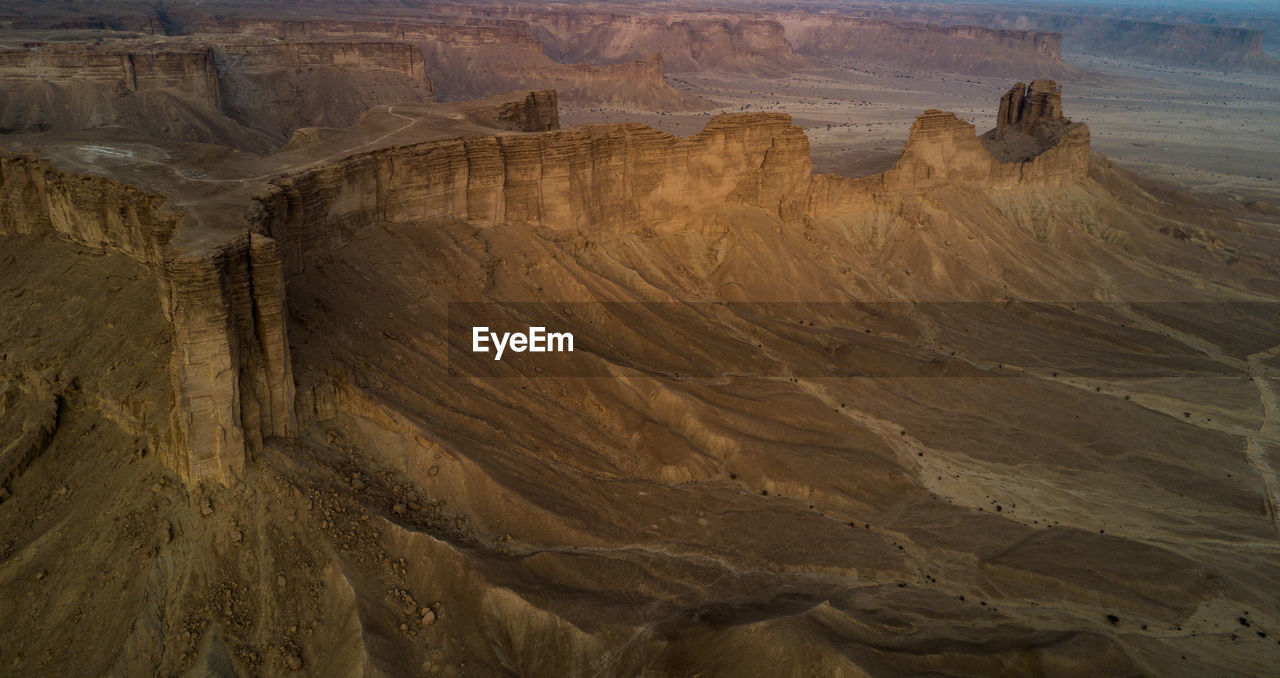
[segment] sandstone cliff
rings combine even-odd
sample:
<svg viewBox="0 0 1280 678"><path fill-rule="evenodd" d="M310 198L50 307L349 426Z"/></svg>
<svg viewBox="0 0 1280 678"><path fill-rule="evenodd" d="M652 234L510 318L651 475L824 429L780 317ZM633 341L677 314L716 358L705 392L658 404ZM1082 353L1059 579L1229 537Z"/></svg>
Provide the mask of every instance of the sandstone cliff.
<svg viewBox="0 0 1280 678"><path fill-rule="evenodd" d="M1060 87L1050 80L1034 80L1029 87L1023 83L1017 83L1002 97L998 111L994 137L1001 138L1015 131L1034 135L1042 127L1063 121Z"/></svg>
<svg viewBox="0 0 1280 678"><path fill-rule="evenodd" d="M554 90L540 90L529 93L521 99L502 103L491 107L479 108L468 113L468 118L488 127L526 132L540 132L560 129L557 94Z"/></svg>
<svg viewBox="0 0 1280 678"><path fill-rule="evenodd" d="M142 43L108 46L77 44L49 43L30 45L24 48L0 50L0 82L10 89L34 83L89 83L117 87L126 92L166 90L200 104L213 108L219 107L219 81L212 51L207 47L193 44L166 46Z"/></svg>
<svg viewBox="0 0 1280 678"><path fill-rule="evenodd" d="M381 150L354 156L315 171L276 180L277 191L265 198L261 230L285 245L290 274L301 271L303 254L314 249L334 247L351 239L357 230L379 222L404 223L427 220L462 220L481 227L518 223L558 230L612 231L679 224L708 204L731 202L757 207L771 214L793 218L809 177L808 142L802 131L781 114L718 115L699 135L677 138L642 125L585 125L562 131L522 136L476 137Z"/></svg>
<svg viewBox="0 0 1280 678"><path fill-rule="evenodd" d="M409 43L360 41L252 42L214 42L218 67L222 73L224 112L246 127L264 132L277 140L285 140L296 128L312 126L344 127L353 124L361 114L376 106L433 100L433 87L419 49Z"/></svg>
<svg viewBox="0 0 1280 678"><path fill-rule="evenodd" d="M782 25L770 19L731 15L711 16L683 15L626 15L602 12L535 12L501 13L502 18L527 23L533 35L545 44L549 53L557 59L606 63L639 58L654 53L661 53L669 69L674 72L713 71L771 76L775 77L810 64L808 60L795 52L787 41Z"/></svg>
<svg viewBox="0 0 1280 678"><path fill-rule="evenodd" d="M642 125L584 125L567 130L454 139L365 152L278 179L246 209L244 228L227 231L216 241L189 218L164 206L165 199L104 178L74 176L52 169L46 162L19 156L0 159L0 229L7 235L50 231L86 247L124 253L155 274L156 297L172 327L172 422L160 438L169 464L185 478L230 481L269 437L289 437L297 428L289 342L286 335L286 281L306 272L314 253L335 250L375 223L407 228L463 222L473 228L518 227L570 233L666 232L697 223L728 204L751 210L790 227L839 219L898 195L953 183L985 191L1063 186L1084 180L1088 169L1088 128L1053 118L1060 108L1056 84L1041 81L1006 97L1005 133L1051 123L1064 126L1062 136L1029 158L1003 162L988 150L969 124L948 113L929 111L917 118L898 164L885 174L856 179L811 175L807 136L784 115L759 113L718 115L697 135L677 138ZM539 92L486 113L522 129L554 127L551 93Z"/></svg>
<svg viewBox="0 0 1280 678"><path fill-rule="evenodd" d="M954 21L980 21L985 25L1030 28L1061 33L1068 52L1131 57L1167 63L1217 68L1274 71L1280 68L1280 62L1262 50L1263 32L1249 28L1191 23L1172 17L1167 21L1152 21L1120 16L1087 16L1073 14L1023 11L1018 13L990 12L954 17Z"/></svg>
<svg viewBox="0 0 1280 678"><path fill-rule="evenodd" d="M166 199L105 178L70 175L50 168L47 163L27 156L0 157L0 192L3 196L0 231L7 235L51 232L88 248L125 254L151 272L159 282L154 297L172 326L173 341L170 365L173 405L167 430L140 430L173 470L190 481L209 479L227 482L236 476L266 436L288 436L294 429L292 370L285 330L283 277L274 243L258 235L245 235L211 249L190 250L173 245L183 214L163 207Z"/></svg>
<svg viewBox="0 0 1280 678"><path fill-rule="evenodd" d="M198 25L199 31L210 34L231 33L285 40L396 40L415 45L424 57L427 75L434 85L435 93L444 100L481 98L518 89L555 89L562 100L582 105L610 105L661 110L681 110L704 107L704 101L673 89L664 82L664 62L659 50L634 51L605 63L563 63L583 60L561 56L559 61L552 59L523 22L484 19L480 24L438 20L390 21L280 20L264 18L244 18L235 20L207 21Z"/></svg>
<svg viewBox="0 0 1280 678"><path fill-rule="evenodd" d="M420 53L412 44L388 42L306 42L282 43L175 40L109 42L103 45L36 44L22 49L0 50L0 129L6 132L60 131L107 126L124 127L149 136L185 141L207 141L258 152L280 144L298 127L317 125L346 126L371 107L391 103L431 100L433 91Z"/></svg>
<svg viewBox="0 0 1280 678"><path fill-rule="evenodd" d="M1072 674L1139 673L1170 664L1213 676L1224 665L1262 674L1270 654L1240 652L1213 637L1244 605L1271 599L1271 553L1254 546L1276 533L1243 450L1266 412L1235 408L1256 385L1216 386L1206 401L1170 398L1167 384L1132 395L1119 380L1094 383L968 364L983 379L825 379L830 361L946 363L948 349L981 359L993 347L1037 356L1076 324L1053 313L1041 333L1002 324L967 337L922 303L847 303L863 299L1087 299L1094 293L1200 293L1275 298L1277 241L1269 223L1239 220L1133 180L1087 152L1087 131L1057 118L1057 87L1043 82L1005 96L1003 137L1062 123L1066 136L1026 160L1001 161L954 115L922 114L894 171L858 180L810 176L805 137L784 115L722 115L693 137L677 138L635 124L409 143L345 156L316 147L313 162L282 165L273 182L217 184L218 230L184 191L164 199L102 179L72 177L26 157L2 161L2 381L19 361L53 373L25 392L0 383L0 432L14 441L0 453L0 484L19 476L0 497L3 601L25 621L0 630L14 673L43 674L64 647L78 675L183 674L211 666L265 674L766 675L788 657L834 675L1007 672L1011 660ZM501 381L453 372L444 329L453 300L624 300L677 299L657 313L630 302L601 314L555 310L556 321L601 342L574 356L618 369L610 379L559 378L531 370ZM1162 318L1110 303L1101 335L1144 356L1175 343L1198 359L1206 345L1149 331ZM744 365L708 380L661 370L633 375L629 347ZM82 406L96 373L123 385L116 425ZM522 124L548 119L537 94L495 111ZM1206 533L1227 555L1184 558L1162 545L1206 542ZM139 433L169 446L161 456L178 475L137 454ZM734 300L786 299L777 316ZM1160 229L1195 222L1205 229L1183 240ZM87 324L94 342L51 343ZM1218 302L1206 324L1237 328ZM1226 242L1211 249L1189 241L1215 232ZM440 105L461 126L464 105Z"/></svg>
<svg viewBox="0 0 1280 678"><path fill-rule="evenodd" d="M802 14L787 14L779 17L787 38L799 53L810 56L838 60L866 60L904 64L920 68L987 75L1004 75L1031 70L1056 78L1078 72L1061 60L1061 36L1057 33L1021 30L998 30L972 26L938 26L849 17Z"/></svg>
<svg viewBox="0 0 1280 678"><path fill-rule="evenodd" d="M508 28L485 26L453 26L439 25L406 31L406 37L420 46L428 65L428 71L444 99L476 98L520 88L554 89L563 100L584 106L607 105L658 110L684 110L700 108L706 104L696 97L673 89L664 80L664 62L661 54L649 53L630 61L609 64L563 63L555 61L544 52L542 46L523 33Z"/></svg>

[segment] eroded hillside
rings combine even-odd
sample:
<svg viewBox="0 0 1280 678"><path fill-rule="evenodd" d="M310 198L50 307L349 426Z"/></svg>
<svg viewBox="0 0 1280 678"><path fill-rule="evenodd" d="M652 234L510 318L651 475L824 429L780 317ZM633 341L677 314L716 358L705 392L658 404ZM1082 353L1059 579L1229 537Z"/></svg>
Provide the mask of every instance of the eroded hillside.
<svg viewBox="0 0 1280 678"><path fill-rule="evenodd" d="M697 134L679 138L639 124L558 127L554 94L541 92L480 102L388 106L365 113L352 129L303 129L282 152L260 159L147 137L32 136L0 163L3 323L4 500L0 505L0 615L23 622L0 629L3 658L16 673L287 675L789 675L1204 674L1266 671L1276 660L1276 454L1276 213L1185 193L1126 172L1090 150L1088 126L1066 119L1059 86L1040 79L1006 93L989 135L946 111L922 112L890 171L857 178L812 174L808 137L784 114L717 115ZM513 324L547 323L582 336L586 377L515 361L499 376L457 356L449 328L457 302L478 302ZM1066 302L1042 312L1021 302ZM956 373L917 371L948 363Z"/></svg>

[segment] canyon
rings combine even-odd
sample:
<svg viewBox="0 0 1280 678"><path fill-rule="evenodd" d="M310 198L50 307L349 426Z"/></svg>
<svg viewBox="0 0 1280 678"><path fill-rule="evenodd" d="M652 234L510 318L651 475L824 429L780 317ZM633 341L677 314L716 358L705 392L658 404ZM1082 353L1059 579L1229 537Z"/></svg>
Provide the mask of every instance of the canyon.
<svg viewBox="0 0 1280 678"><path fill-rule="evenodd" d="M751 674L777 650L799 651L794 624L833 624L839 634L804 651L838 671L933 671L960 656L983 672L1002 662L1000 647L950 640L962 627L995 623L1009 642L1037 642L1036 659L1064 669L1174 670L1168 645L1189 656L1189 670L1270 660L1266 642L1228 648L1210 640L1229 600L1248 605L1250 623L1268 627L1266 552L1223 545L1192 559L1168 547L1208 530L1247 535L1250 544L1275 540L1275 525L1255 508L1269 495L1231 454L1214 458L1237 477L1171 500L1180 473L1144 477L1151 490L1135 493L1135 472L1070 434L1073 410L1154 435L1181 408L1228 422L1162 433L1160 461L1190 472L1206 442L1230 451L1266 414L1222 410L1254 387L1243 374L1194 399L1135 381L1108 382L1102 397L1081 377L983 378L912 391L912 406L893 388L762 378L682 380L653 373L588 381L523 374L515 391L449 372L440 333L450 300L565 300L795 299L787 313L839 324L819 302L851 294L863 299L1076 299L1093 297L1101 280L1071 272L1104 265L1109 287L1130 299L1184 297L1194 278L1204 300L1253 299L1280 291L1269 271L1276 238L1243 208L1179 196L1124 172L1089 151L1089 128L1066 120L1057 85L1039 80L1007 92L989 138L952 114L931 110L918 116L897 164L884 173L854 178L812 174L807 138L784 114L723 114L687 138L632 124L452 136L347 153L314 164L344 138L325 133L238 181L234 156L206 163L204 182L165 164L147 165L130 183L78 173L69 149L3 160L6 251L132 281L101 302L102 319L137 315L137 331L117 345L104 329L79 362L57 361L48 340L5 338L6 408L35 433L8 477L3 511L42 506L31 492L55 492L58 513L92 500L95 485L69 478L65 494L39 488L69 432L96 422L111 434L75 440L133 450L128 465L87 459L77 467L94 476L146 471L141 489L119 499L122 519L145 567L129 575L110 561L97 570L125 577L121 593L82 600L78 615L139 618L90 643L70 623L21 655L39 663L43 643L75 642L78 665L92 670L231 665L248 672L403 672L576 674L708 670ZM1057 403L1049 455L1006 460L952 439L943 402ZM554 118L554 96L534 93L506 101L405 108L421 135L450 119L504 120L503 128L542 129ZM1115 519L1099 532L1084 515L1055 509L1055 460L1081 454L1108 469L1093 493ZM946 610L950 621L914 616L918 635L953 659L922 657L912 645L883 650L889 627L857 610L885 606ZM90 287L18 267L4 285L28 290L12 308L27 315L57 303L38 290L67 290L70 300L91 298ZM560 316L557 329L587 336L636 324L626 315ZM646 319L649 335L685 336L721 319L680 314ZM1118 316L1164 338L1184 338L1190 320L1131 315ZM890 344L909 350L920 318L896 313L881 319ZM1156 501L1214 517L1213 527L1168 522L1142 505ZM769 345L782 365L805 365L806 338ZM572 593L619 585L640 598L574 602ZM273 573L261 590L223 587L256 567ZM154 616L184 633L177 642L148 640ZM706 492L735 508L702 527ZM208 180L231 182L216 202L193 200ZM1240 337L1269 341L1245 314L1232 326ZM748 273L759 268L788 271L786 288ZM1024 136L1038 144L1025 159L1001 160L1011 142L1026 153ZM122 351L158 351L168 358L135 364ZM735 648L730 661L701 653L708 643ZM172 581L172 593L142 594L156 576ZM1028 599L1055 611L1048 622L1024 611ZM801 410L814 440L787 432ZM958 563L978 558L989 573L976 577ZM28 610L54 610L29 588ZM1041 624L1075 631L1043 641ZM1165 587L1155 572L1176 573L1182 588ZM616 352L637 350L622 334L612 334ZM17 566L10 585L40 576ZM773 417L749 404L767 393ZM554 430L531 424L546 415L562 420ZM959 538L938 543L937 520ZM581 516L607 513L608 531ZM697 261L668 253L707 249ZM898 503L902 519L873 507ZM780 551L774 525L793 539ZM1016 462L1020 480L996 470ZM728 346L715 359L737 361Z"/></svg>
<svg viewBox="0 0 1280 678"><path fill-rule="evenodd" d="M1105 108L1172 91L1063 62L1071 33L938 21L938 7L805 4L696 7L367 4L358 16L334 4L265 12L258 3L139 4L13 8L0 35L0 566L0 663L16 675L879 676L1265 674L1280 657L1277 552L1280 548L1280 323L1280 205L1266 177L1199 192L1099 152L1119 145ZM479 326L496 336L538 327L573 337L573 352L468 352ZM1275 97L1263 80L1250 99Z"/></svg>

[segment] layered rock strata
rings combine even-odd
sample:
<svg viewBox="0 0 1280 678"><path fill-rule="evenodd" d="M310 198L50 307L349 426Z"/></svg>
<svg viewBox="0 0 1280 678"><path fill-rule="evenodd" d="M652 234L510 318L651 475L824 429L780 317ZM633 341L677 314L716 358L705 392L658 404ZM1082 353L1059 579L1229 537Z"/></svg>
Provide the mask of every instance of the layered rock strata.
<svg viewBox="0 0 1280 678"><path fill-rule="evenodd" d="M0 50L0 80L8 90L41 83L64 84L99 84L129 92L157 90L169 91L215 109L220 105L218 72L212 50L206 46L188 45L165 47L144 44L107 47L50 43L46 45L32 45L28 48Z"/></svg>
<svg viewBox="0 0 1280 678"><path fill-rule="evenodd" d="M420 49L408 43L385 41L344 41L272 42L244 40L208 42L187 38L147 42L131 41L94 45L35 44L19 49L0 50L0 128L7 132L34 132L120 126L151 136L175 140L213 142L253 151L285 140L294 128L317 125L346 126L371 107L393 103L431 101L434 93Z"/></svg>
<svg viewBox="0 0 1280 678"><path fill-rule="evenodd" d="M468 114L469 119L493 128L525 132L540 132L560 129L557 101L557 93L553 90L540 90L529 93L521 99L475 110Z"/></svg>
<svg viewBox="0 0 1280 678"><path fill-rule="evenodd" d="M810 172L807 137L783 114L718 115L698 135L677 138L642 125L581 125L568 130L525 136L475 137L371 151L305 174L276 180L277 192L264 199L263 231L285 243L291 273L298 270L300 255L314 249L339 245L360 229L378 222L404 223L456 218L483 227L507 222L557 229L617 230L649 225L679 224L702 205L726 202L755 206L780 217L795 218L802 203Z"/></svg>
<svg viewBox="0 0 1280 678"><path fill-rule="evenodd" d="M1061 60L1061 34L1040 31L991 29L977 26L940 26L849 17L790 14L778 17L789 41L800 54L821 58L871 60L958 72L1001 75L1030 68L1047 75L1058 76L1071 74L1076 71Z"/></svg>
<svg viewBox="0 0 1280 678"><path fill-rule="evenodd" d="M248 458L267 436L288 436L294 432L293 383L285 328L283 276L274 241L249 233L209 250L191 250L174 246L173 237L184 217L181 213L164 207L165 198L101 177L71 175L51 168L45 161L23 156L0 157L0 232L9 235L51 232L89 248L124 253L154 273L159 282L156 298L173 327L173 349L169 360L174 405L168 435L153 443L174 470L191 482L208 479L229 482L239 474Z"/></svg>
<svg viewBox="0 0 1280 678"><path fill-rule="evenodd" d="M718 115L697 135L678 138L642 125L584 125L567 130L499 136L478 136L374 150L274 180L245 213L243 229L226 232L212 245L190 218L164 206L165 198L104 178L69 175L31 157L0 158L0 232L13 235L49 230L86 247L122 252L152 270L159 282L157 300L174 329L170 371L174 406L164 456L187 481L233 482L266 438L294 436L298 426L286 320L286 280L304 271L311 253L342 246L372 224L416 225L460 220L479 228L519 224L555 230L600 232L676 228L695 221L702 210L726 203L759 210L789 227L840 219L869 202L946 183L968 183L981 190L1062 186L1085 178L1089 165L1089 140L1086 126L1072 123L1056 143L1029 159L1006 163L990 153L969 124L946 112L929 110L917 118L899 163L883 174L857 179L812 175L806 135L786 115L759 113ZM495 112L523 128L555 125L550 93L536 92ZM1057 86L1042 82L1006 121L1005 127L1043 120L1056 112Z"/></svg>
<svg viewBox="0 0 1280 678"><path fill-rule="evenodd" d="M1017 82L1001 99L995 131L995 138L1002 138L1012 130L1031 133L1042 124L1055 124L1061 122L1063 118L1060 87L1050 80L1034 80L1030 86Z"/></svg>

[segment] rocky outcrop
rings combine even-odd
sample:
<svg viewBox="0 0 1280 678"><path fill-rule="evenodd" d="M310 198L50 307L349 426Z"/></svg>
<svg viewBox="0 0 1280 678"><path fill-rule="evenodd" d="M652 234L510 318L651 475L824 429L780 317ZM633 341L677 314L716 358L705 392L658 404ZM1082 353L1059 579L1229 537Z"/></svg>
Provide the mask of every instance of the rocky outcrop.
<svg viewBox="0 0 1280 678"><path fill-rule="evenodd" d="M1067 136L1088 134L1063 116L1060 87L1053 80L1034 80L1030 86L1018 82L1002 97L995 128L983 136L983 143L994 157L1006 162L1028 160L1060 145ZM1068 139L1066 145L1073 142Z"/></svg>
<svg viewBox="0 0 1280 678"><path fill-rule="evenodd" d="M527 132L540 132L560 129L557 96L555 90L540 90L530 92L521 99L501 103L494 106L479 108L468 113L468 118L480 124L498 129Z"/></svg>
<svg viewBox="0 0 1280 678"><path fill-rule="evenodd" d="M1001 99L994 136L998 139L1006 136L1013 131L1032 134L1044 126L1061 124L1063 120L1061 96L1061 89L1053 80L1034 80L1030 86L1020 82L1015 84Z"/></svg>
<svg viewBox="0 0 1280 678"><path fill-rule="evenodd" d="M915 118L902 154L894 167L884 173L855 179L831 176L815 177L809 203L809 215L825 219L858 205L866 205L869 194L886 194L919 191L947 183L965 183L985 190L1032 189L1062 187L1086 180L1090 165L1090 136L1088 126L1062 118L1060 87L1051 80L1035 80L1030 88L1020 82L1002 97L996 128L979 137L973 125L948 112L930 109Z"/></svg>
<svg viewBox="0 0 1280 678"><path fill-rule="evenodd" d="M22 49L0 50L0 130L7 132L59 131L117 125L151 136L177 140L214 142L255 152L281 144L295 128L318 125L347 126L371 107L390 103L432 100L432 88L420 50L408 43L363 41L335 42L202 41L189 38L146 42L126 41L98 46L41 44Z"/></svg>
<svg viewBox="0 0 1280 678"><path fill-rule="evenodd" d="M285 437L295 433L294 386L285 325L285 291L280 258L273 241L257 234L247 234L204 255L175 253L165 260L162 273L166 303L174 330L174 345L170 368L175 405L172 422L174 445L185 456L184 476L194 480L210 479L225 482L240 475L246 462L260 449L265 437Z"/></svg>
<svg viewBox="0 0 1280 678"><path fill-rule="evenodd" d="M193 250L173 244L183 214L164 208L165 198L105 178L65 174L36 159L22 156L0 157L0 234L24 234L48 231L86 247L123 253L153 271L160 284L155 298L172 325L173 337L170 370L174 406L168 440L154 442L171 468L189 481L212 480L230 483L266 436L288 436L294 431L293 384L284 320L285 296L279 256L271 239L249 234L209 249Z"/></svg>
<svg viewBox="0 0 1280 678"><path fill-rule="evenodd" d="M855 209L946 183L972 185L977 191L1053 187L1083 180L1089 168L1088 127L1060 119L1060 92L1052 82L1039 82L1007 95L1002 118L1007 139L1056 124L1063 129L1056 141L1027 158L1008 162L995 155L967 122L935 109L918 116L898 164L884 174L855 179L811 175L807 136L786 115L758 113L718 115L697 135L678 138L642 125L586 125L559 131L455 139L375 150L274 180L246 213L244 227L214 238L165 205L164 198L100 177L71 176L30 157L0 158L0 234L52 231L83 246L122 252L153 271L158 281L157 301L173 328L169 368L173 406L165 458L186 480L232 482L267 438L294 436L297 420L286 316L286 281L305 271L312 254L346 245L362 229L376 224L420 228L425 224L464 221L476 228L510 225L598 234L682 228L721 205L753 208L785 225L820 223ZM553 94L535 91L520 101L493 109L493 116L524 128L556 125Z"/></svg>
<svg viewBox="0 0 1280 678"><path fill-rule="evenodd" d="M263 197L261 230L285 245L289 274L301 271L307 251L340 246L360 229L379 222L406 223L458 218L481 228L511 222L558 230L615 231L680 224L707 205L729 202L753 206L788 220L796 216L810 173L807 137L783 114L736 114L717 116L698 135L677 138L642 125L585 125L562 131L531 135L467 138L388 149L357 155L314 171L277 180L275 193Z"/></svg>
<svg viewBox="0 0 1280 678"><path fill-rule="evenodd" d="M913 125L902 156L894 168L883 175L885 187L898 190L917 189L942 181L964 181L977 182L992 188L1035 187L1058 186L1082 180L1086 176L1089 165L1089 133L1086 125L1061 123L1061 134L1052 144L1035 148L1023 156L1009 161L999 156L977 136L973 125L958 118L952 113L930 110L918 117Z"/></svg>
<svg viewBox="0 0 1280 678"><path fill-rule="evenodd" d="M245 73L321 67L329 67L366 72L373 71L391 71L419 83L430 93L431 84L427 77L421 53L412 45L403 42L327 41L307 41L303 42L240 42L219 44L217 50L221 66Z"/></svg>
<svg viewBox="0 0 1280 678"><path fill-rule="evenodd" d="M140 43L100 46L94 45L49 43L30 45L24 48L0 50L0 83L6 90L22 88L37 83L60 85L96 84L114 88L126 93L159 90L168 91L192 101L215 109L219 107L219 80L211 49L200 45L176 45L171 47Z"/></svg>
<svg viewBox="0 0 1280 678"><path fill-rule="evenodd" d="M1263 50L1263 32L1249 27L1216 25L1176 16L1154 21L1126 16L1101 16L1096 13L1071 14L1062 12L1044 13L1021 10L1017 12L993 12L945 14L938 18L946 21L977 22L990 26L1030 28L1061 33L1068 52L1129 57L1166 63L1195 66L1272 71L1280 69L1280 63ZM1226 18L1214 15L1214 21Z"/></svg>
<svg viewBox="0 0 1280 678"><path fill-rule="evenodd" d="M787 14L779 17L787 38L799 54L833 60L863 60L903 64L919 68L988 75L1007 75L1014 72L1032 70L1056 77L1077 72L1061 60L1061 35L1049 32L1021 30L1001 30L972 26L940 26L841 16L802 14Z"/></svg>
<svg viewBox="0 0 1280 678"><path fill-rule="evenodd" d="M563 60L610 63L660 53L671 72L714 71L763 75L779 75L809 64L808 60L794 51L786 39L783 27L772 19L732 15L706 16L627 15L604 12L515 11L499 15L504 19L525 23L553 57Z"/></svg>

